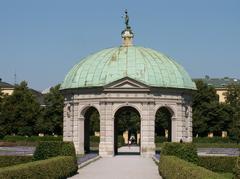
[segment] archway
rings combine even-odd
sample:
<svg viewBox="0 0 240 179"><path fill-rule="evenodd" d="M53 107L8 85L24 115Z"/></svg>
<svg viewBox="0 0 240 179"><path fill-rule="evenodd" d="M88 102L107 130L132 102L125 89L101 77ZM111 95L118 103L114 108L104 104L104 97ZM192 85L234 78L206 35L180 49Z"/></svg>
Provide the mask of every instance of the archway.
<svg viewBox="0 0 240 179"><path fill-rule="evenodd" d="M172 140L172 118L173 114L172 110L167 107L160 107L157 111L155 115L155 140L156 146L158 149L158 144L166 141L171 142Z"/></svg>
<svg viewBox="0 0 240 179"><path fill-rule="evenodd" d="M100 118L99 113L97 109L93 107L89 107L85 112L84 117L84 149L85 153L94 152L98 152L100 137Z"/></svg>
<svg viewBox="0 0 240 179"><path fill-rule="evenodd" d="M115 155L120 154L140 154L140 148L136 146L140 146L140 128L141 124L140 115L138 111L134 108L129 106L125 106L118 109L114 116L114 153ZM127 148L127 151L121 152L118 151L118 148L125 145L127 145L126 150ZM131 144L127 143L131 140Z"/></svg>

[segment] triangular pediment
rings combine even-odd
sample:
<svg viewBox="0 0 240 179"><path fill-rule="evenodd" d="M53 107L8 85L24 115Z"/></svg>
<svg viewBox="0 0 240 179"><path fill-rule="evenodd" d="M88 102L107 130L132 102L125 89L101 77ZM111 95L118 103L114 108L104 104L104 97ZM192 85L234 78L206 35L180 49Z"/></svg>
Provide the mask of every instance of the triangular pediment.
<svg viewBox="0 0 240 179"><path fill-rule="evenodd" d="M149 87L146 85L140 82L135 80L128 77L124 77L126 78L123 78L119 80L112 82L105 86L104 89L106 91L111 90L112 92L112 90L116 91L117 90L121 91L124 90L124 91L128 90L132 91L130 90L139 91L137 90L145 91L149 91Z"/></svg>

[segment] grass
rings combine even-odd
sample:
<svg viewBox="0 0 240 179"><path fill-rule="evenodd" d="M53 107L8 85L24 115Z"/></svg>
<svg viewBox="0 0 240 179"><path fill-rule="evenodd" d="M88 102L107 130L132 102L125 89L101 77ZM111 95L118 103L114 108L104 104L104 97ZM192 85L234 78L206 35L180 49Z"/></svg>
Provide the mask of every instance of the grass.
<svg viewBox="0 0 240 179"><path fill-rule="evenodd" d="M234 177L233 173L218 173L227 179L232 179Z"/></svg>

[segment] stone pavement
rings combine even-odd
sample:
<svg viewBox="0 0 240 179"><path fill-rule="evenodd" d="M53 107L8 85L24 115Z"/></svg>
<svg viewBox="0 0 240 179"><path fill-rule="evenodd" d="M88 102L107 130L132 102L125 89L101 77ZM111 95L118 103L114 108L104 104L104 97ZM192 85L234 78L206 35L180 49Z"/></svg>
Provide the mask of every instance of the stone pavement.
<svg viewBox="0 0 240 179"><path fill-rule="evenodd" d="M198 155L203 156L239 156L240 153L238 148L198 148L197 151L198 151Z"/></svg>
<svg viewBox="0 0 240 179"><path fill-rule="evenodd" d="M79 179L77 178L84 179L148 179L146 178L153 179L161 179L161 178L158 172L158 168L157 166L151 158L144 158L138 155L116 155L118 156L107 158L102 158L93 163L90 164L85 167L78 170L78 174L70 178L75 179Z"/></svg>

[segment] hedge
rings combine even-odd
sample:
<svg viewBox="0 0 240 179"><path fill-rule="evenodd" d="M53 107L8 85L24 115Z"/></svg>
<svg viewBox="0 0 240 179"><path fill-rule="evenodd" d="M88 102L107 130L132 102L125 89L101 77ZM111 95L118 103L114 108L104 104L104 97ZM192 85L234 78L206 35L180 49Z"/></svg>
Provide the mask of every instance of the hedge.
<svg viewBox="0 0 240 179"><path fill-rule="evenodd" d="M226 172L232 173L237 160L237 157L227 156L200 156L199 159L199 166L201 166L215 172L219 172L228 173Z"/></svg>
<svg viewBox="0 0 240 179"><path fill-rule="evenodd" d="M124 145L125 144L124 139L122 135L118 135L118 147L120 147Z"/></svg>
<svg viewBox="0 0 240 179"><path fill-rule="evenodd" d="M61 136L56 136L58 137L52 136L42 136L44 137L36 136L29 136L31 137L23 136L17 136L19 135L15 136L8 135L6 136L2 139L1 140L1 141L14 142L22 141L31 142L47 141L62 141L63 139L63 137Z"/></svg>
<svg viewBox="0 0 240 179"><path fill-rule="evenodd" d="M72 156L75 158L76 158L76 154L75 150L74 145L72 142L68 142L54 141L44 141L40 142L36 148L36 149L33 156L34 158L34 160L42 160L47 159L52 157L61 156Z"/></svg>
<svg viewBox="0 0 240 179"><path fill-rule="evenodd" d="M179 157L173 156L166 156L162 155L160 158L159 167L159 172L161 176L165 179L188 179L192 178L197 179L223 179L226 178L218 174L204 168L178 158Z"/></svg>
<svg viewBox="0 0 240 179"><path fill-rule="evenodd" d="M155 136L155 143L161 143L169 141L167 140L169 139L163 136Z"/></svg>
<svg viewBox="0 0 240 179"><path fill-rule="evenodd" d="M0 168L3 167L5 167L15 165L24 163L31 162L33 158L32 156L0 156Z"/></svg>
<svg viewBox="0 0 240 179"><path fill-rule="evenodd" d="M240 179L240 157L238 157L236 163L235 161L235 166L233 171L235 179Z"/></svg>
<svg viewBox="0 0 240 179"><path fill-rule="evenodd" d="M97 143L101 142L100 141L100 136L90 136L90 142Z"/></svg>
<svg viewBox="0 0 240 179"><path fill-rule="evenodd" d="M0 178L9 179L13 179L11 178L18 179L24 179L29 178L34 179L38 179L42 178L47 179L62 178L66 178L73 175L77 172L77 168L75 164L75 159L71 156L60 156L58 157L57 157L45 160L30 162L29 163L16 165L9 167L0 168Z"/></svg>
<svg viewBox="0 0 240 179"><path fill-rule="evenodd" d="M162 147L161 150L161 155L171 155L175 156L192 163L198 164L199 159L197 153L197 149L195 145L191 143L173 143L165 142Z"/></svg>

